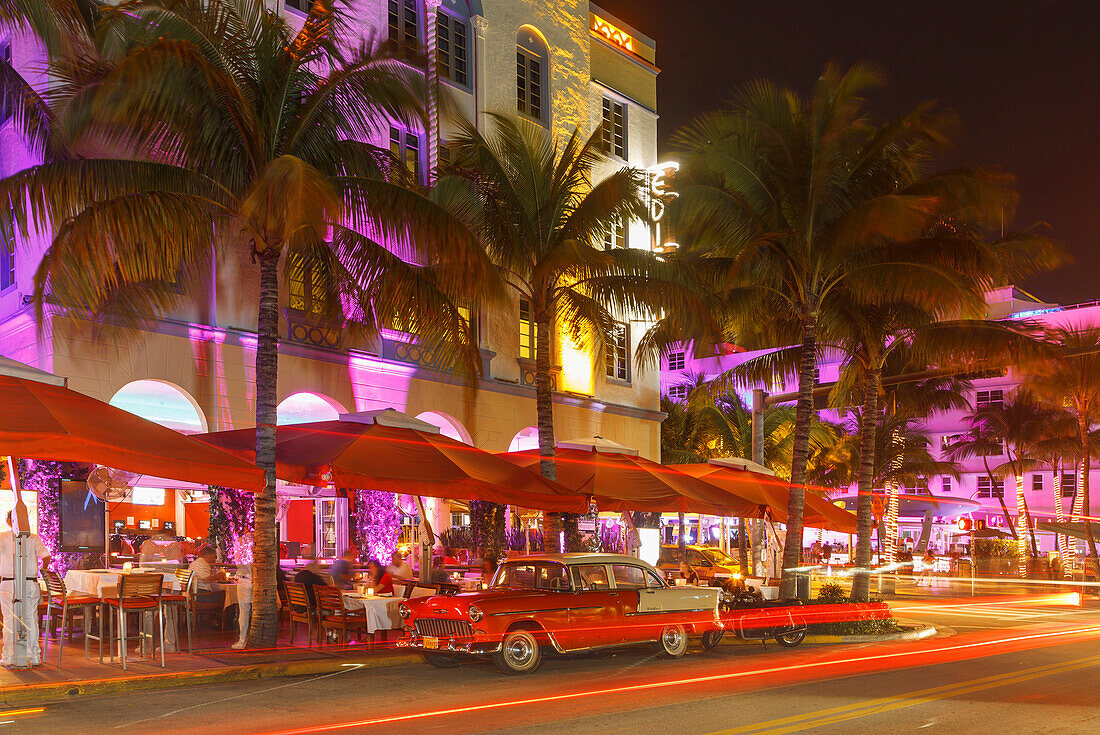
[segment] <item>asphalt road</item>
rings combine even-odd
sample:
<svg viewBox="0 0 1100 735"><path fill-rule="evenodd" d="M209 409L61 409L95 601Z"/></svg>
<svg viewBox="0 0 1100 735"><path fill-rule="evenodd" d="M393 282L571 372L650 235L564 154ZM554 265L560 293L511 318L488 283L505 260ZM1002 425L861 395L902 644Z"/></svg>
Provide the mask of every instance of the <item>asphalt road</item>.
<svg viewBox="0 0 1100 735"><path fill-rule="evenodd" d="M920 641L798 647L724 646L711 653L693 649L685 658L668 662L640 649L566 659L548 659L537 673L524 677L504 677L488 664L466 665L456 670L437 670L426 665L346 672L311 678L263 681L82 700L47 706L42 714L0 716L0 730L23 733L220 733L361 732L457 735L464 733L735 733L999 733L1100 733L1100 610L999 602L898 603L899 617L953 627L954 633Z"/></svg>

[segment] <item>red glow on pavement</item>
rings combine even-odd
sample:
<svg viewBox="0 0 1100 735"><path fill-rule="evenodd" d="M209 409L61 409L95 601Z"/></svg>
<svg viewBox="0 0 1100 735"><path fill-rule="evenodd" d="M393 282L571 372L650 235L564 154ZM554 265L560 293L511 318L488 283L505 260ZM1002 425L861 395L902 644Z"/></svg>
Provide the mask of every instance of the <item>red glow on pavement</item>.
<svg viewBox="0 0 1100 735"><path fill-rule="evenodd" d="M1100 634L1100 625L1067 630L997 638L928 649L902 651L824 661L818 661L749 670L742 670L710 675L650 682L584 691L435 710L363 720L267 732L262 735L304 735L308 733L336 731L475 712L481 712L520 706L621 694L648 690L750 678L773 674L844 669L845 675L881 667L881 663L906 661L906 665L922 665L943 660L960 660L966 657L958 653L965 651L978 652L973 657L1002 654L1043 645L1042 641L1052 641L1048 645L1069 643L1076 639L1083 639ZM926 657L928 661L913 661L918 657Z"/></svg>

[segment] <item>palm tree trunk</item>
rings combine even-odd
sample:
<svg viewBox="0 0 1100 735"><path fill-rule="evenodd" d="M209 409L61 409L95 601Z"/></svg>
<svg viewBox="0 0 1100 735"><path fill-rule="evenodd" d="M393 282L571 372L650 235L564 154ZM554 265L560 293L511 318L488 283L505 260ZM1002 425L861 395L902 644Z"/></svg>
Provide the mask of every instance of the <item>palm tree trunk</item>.
<svg viewBox="0 0 1100 735"><path fill-rule="evenodd" d="M276 568L278 561L276 530L275 424L276 420L278 365L278 271L279 251L270 248L259 253L260 271L260 295L257 327L258 335L256 355L256 464L265 470L266 487L255 497L253 555L253 596L252 617L248 637L248 646L269 648L275 645L278 631Z"/></svg>
<svg viewBox="0 0 1100 735"><path fill-rule="evenodd" d="M1026 578L1028 561L1027 535L1028 529L1027 516L1025 508L1024 487L1024 480L1022 474L1017 473L1015 477L1017 509L1017 538L1018 570L1022 578Z"/></svg>
<svg viewBox="0 0 1100 735"><path fill-rule="evenodd" d="M791 483L788 502L786 532L783 557L783 569L780 584L780 599L790 599L796 597L797 585L795 575L786 571L799 567L801 563L806 472L809 449L809 437L813 415L813 396L816 355L816 316L807 313L803 325L799 379L799 393L796 406L795 431L792 452Z"/></svg>
<svg viewBox="0 0 1100 735"><path fill-rule="evenodd" d="M1089 418L1087 414L1079 409L1078 414L1082 468L1078 491L1081 495L1084 521L1085 535L1089 554L1093 563L1094 570L1100 579L1100 560L1098 556L1096 542L1091 523L1090 480L1091 460L1089 434ZM1086 580L1088 570L1086 565Z"/></svg>
<svg viewBox="0 0 1100 735"><path fill-rule="evenodd" d="M851 595L851 599L861 601L868 600L870 595L871 538L874 527L873 508L873 495L875 452L877 435L878 396L881 373L877 368L869 373L865 387L864 400L860 424L860 461L857 482L857 499L856 503L857 537L854 561L854 574Z"/></svg>
<svg viewBox="0 0 1100 735"><path fill-rule="evenodd" d="M551 356L551 323L544 310L538 310L535 315L536 332L535 379L536 409L540 457L540 471L543 478L556 481L555 444L550 366ZM560 551L561 515L553 513L543 513L543 551L547 553L556 553Z"/></svg>
<svg viewBox="0 0 1100 735"><path fill-rule="evenodd" d="M1065 521L1064 504L1061 487L1061 460L1052 463L1053 470L1054 506L1055 510L1056 522L1060 524ZM1060 563L1064 573L1068 569L1067 548L1067 537L1059 533L1056 537L1056 547Z"/></svg>

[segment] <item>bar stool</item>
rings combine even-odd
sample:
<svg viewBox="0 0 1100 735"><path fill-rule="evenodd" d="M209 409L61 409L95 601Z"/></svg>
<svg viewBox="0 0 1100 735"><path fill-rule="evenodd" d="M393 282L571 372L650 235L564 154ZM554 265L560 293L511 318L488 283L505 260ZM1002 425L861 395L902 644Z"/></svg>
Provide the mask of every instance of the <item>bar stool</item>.
<svg viewBox="0 0 1100 735"><path fill-rule="evenodd" d="M79 612L82 618L86 659L88 658L89 636L91 617L90 611L99 607L101 601L98 597L69 593L62 577L54 571L45 570L48 594L46 616L45 635L42 650L44 660L50 637L50 627L55 613L60 612L60 626L58 630L58 667L61 667L64 642L67 626L71 638L71 623L70 616Z"/></svg>
<svg viewBox="0 0 1100 735"><path fill-rule="evenodd" d="M163 579L161 574L126 574L121 576L118 591L118 598L110 598L104 601L111 610L109 642L111 646L110 662L114 662L115 619L117 615L122 668L126 670L128 641L136 639L140 641L142 654L144 658L146 640L151 637L155 646L157 627L161 633L161 667L165 667L163 640L163 620L160 616L160 606L159 601ZM137 636L129 636L127 630L128 616L132 611L143 615L151 613L156 615L158 624L152 633L146 633L140 626ZM102 639L100 639L100 654L102 662Z"/></svg>
<svg viewBox="0 0 1100 735"><path fill-rule="evenodd" d="M166 608L182 608L184 612L187 633L189 654L193 655L193 624L192 608L190 602L191 587L193 575L193 571L185 568L175 570L175 576L180 585L180 594L173 593L169 594L161 594L159 598L160 606L159 612L163 621L167 621ZM163 630L162 632L162 646L163 644Z"/></svg>

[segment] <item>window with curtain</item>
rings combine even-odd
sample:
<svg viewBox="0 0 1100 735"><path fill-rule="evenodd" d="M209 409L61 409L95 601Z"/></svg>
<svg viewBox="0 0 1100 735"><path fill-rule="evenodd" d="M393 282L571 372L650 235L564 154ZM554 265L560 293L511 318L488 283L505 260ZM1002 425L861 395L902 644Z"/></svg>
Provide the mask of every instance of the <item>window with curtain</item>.
<svg viewBox="0 0 1100 735"><path fill-rule="evenodd" d="M520 358L535 359L537 352L537 326L534 321L530 301L520 298L519 307Z"/></svg>
<svg viewBox="0 0 1100 735"><path fill-rule="evenodd" d="M395 159L403 163L405 167L417 183L423 183L421 156L421 137L419 133L408 131L402 128L391 125L389 129L389 148Z"/></svg>

